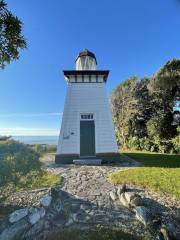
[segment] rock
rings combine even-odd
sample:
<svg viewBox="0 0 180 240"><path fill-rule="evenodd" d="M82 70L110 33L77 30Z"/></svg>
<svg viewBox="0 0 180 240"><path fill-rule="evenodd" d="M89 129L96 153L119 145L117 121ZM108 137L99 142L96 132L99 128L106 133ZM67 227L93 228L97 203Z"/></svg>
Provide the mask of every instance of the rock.
<svg viewBox="0 0 180 240"><path fill-rule="evenodd" d="M53 208L52 206L53 210L57 213L56 214L60 213L63 209L64 208L63 204L59 201L56 201L54 205L53 203Z"/></svg>
<svg viewBox="0 0 180 240"><path fill-rule="evenodd" d="M100 191L98 190L96 190L92 192L92 195L95 196L101 196L102 195Z"/></svg>
<svg viewBox="0 0 180 240"><path fill-rule="evenodd" d="M148 228L150 232L154 235L156 235L160 228L162 224L162 222L161 217L157 217L153 219L152 220L148 225Z"/></svg>
<svg viewBox="0 0 180 240"><path fill-rule="evenodd" d="M140 195L139 195L134 192L129 192L127 191L123 193L122 192L119 198L122 204L127 207L132 209L130 210L133 210L135 208L137 207L135 206L143 206L144 204L144 200L142 199Z"/></svg>
<svg viewBox="0 0 180 240"><path fill-rule="evenodd" d="M10 226L11 227L5 229L0 235L0 240L10 240L21 239L21 237L23 233L27 228L28 230L29 224L25 219L22 219L17 222L16 222Z"/></svg>
<svg viewBox="0 0 180 240"><path fill-rule="evenodd" d="M50 194L54 200L55 199L58 198L59 194L59 191L55 188L51 188L50 193Z"/></svg>
<svg viewBox="0 0 180 240"><path fill-rule="evenodd" d="M80 208L81 205L78 203L72 203L71 206L71 211L73 212L77 212Z"/></svg>
<svg viewBox="0 0 180 240"><path fill-rule="evenodd" d="M72 213L72 218L75 223L77 220L77 215L79 214L75 213L73 215Z"/></svg>
<svg viewBox="0 0 180 240"><path fill-rule="evenodd" d="M167 227L164 225L163 225L160 230L160 232L159 236L162 237L159 239L168 240L176 240L178 239L174 232L175 230L173 226L169 225ZM170 230L172 229L173 231Z"/></svg>
<svg viewBox="0 0 180 240"><path fill-rule="evenodd" d="M63 202L65 200L70 196L69 193L61 190L57 191L59 190L56 190L56 195L55 193L56 198L58 198L62 200Z"/></svg>
<svg viewBox="0 0 180 240"><path fill-rule="evenodd" d="M22 235L20 239L16 239L18 240L22 239L25 240L25 239L27 240L34 239L32 240L37 239L35 240L40 239L45 239L41 237L41 233L44 233L45 225L44 226L44 222L45 221L41 220L37 223L39 224L35 224L25 231L23 235Z"/></svg>
<svg viewBox="0 0 180 240"><path fill-rule="evenodd" d="M132 192L125 192L124 195L128 203L129 203L129 205L133 198L134 199L136 197L136 193Z"/></svg>
<svg viewBox="0 0 180 240"><path fill-rule="evenodd" d="M49 207L50 205L52 200L52 196L46 195L42 198L41 198L40 202L43 207Z"/></svg>
<svg viewBox="0 0 180 240"><path fill-rule="evenodd" d="M170 240L169 234L167 229L164 227L163 229L162 227L160 231L162 235L164 240Z"/></svg>
<svg viewBox="0 0 180 240"><path fill-rule="evenodd" d="M45 210L42 206L41 208L30 208L29 213L30 211L30 215L27 217L29 217L29 221L32 225L36 223L42 218L45 216Z"/></svg>
<svg viewBox="0 0 180 240"><path fill-rule="evenodd" d="M15 211L9 215L9 222L12 223L16 222L28 215L28 208L22 208L24 209L20 209Z"/></svg>
<svg viewBox="0 0 180 240"><path fill-rule="evenodd" d="M110 197L114 202L117 198L116 194L112 191L110 193Z"/></svg>
<svg viewBox="0 0 180 240"><path fill-rule="evenodd" d="M142 206L144 205L144 201L141 197L141 196L137 194L131 199L130 203L131 207Z"/></svg>
<svg viewBox="0 0 180 240"><path fill-rule="evenodd" d="M149 211L146 207L142 206L137 206L135 209L136 217L138 220L146 226L147 226L147 225L150 221L150 215Z"/></svg>
<svg viewBox="0 0 180 240"><path fill-rule="evenodd" d="M123 192L125 193L121 193L120 198L119 196L120 201L125 207L129 208L133 208L137 205L135 204L138 203L137 194L133 192ZM140 204L140 201L139 202Z"/></svg>
<svg viewBox="0 0 180 240"><path fill-rule="evenodd" d="M126 193L122 193L119 198L119 199L123 206L127 207L128 209L130 207L129 204L126 199L125 194Z"/></svg>
<svg viewBox="0 0 180 240"><path fill-rule="evenodd" d="M85 211L91 209L91 205L89 204L81 204L80 207L80 209Z"/></svg>
<svg viewBox="0 0 180 240"><path fill-rule="evenodd" d="M118 188L117 193L118 196L120 197L121 194L126 192L127 189L126 184L123 184L122 186Z"/></svg>
<svg viewBox="0 0 180 240"><path fill-rule="evenodd" d="M72 217L70 218L69 219L66 223L65 226L67 227L73 224L73 220Z"/></svg>
<svg viewBox="0 0 180 240"><path fill-rule="evenodd" d="M61 211L63 212L61 212L57 215L55 217L53 221L55 220L55 221L58 225L59 226L65 225L68 221L69 220L69 216L68 216L67 212Z"/></svg>

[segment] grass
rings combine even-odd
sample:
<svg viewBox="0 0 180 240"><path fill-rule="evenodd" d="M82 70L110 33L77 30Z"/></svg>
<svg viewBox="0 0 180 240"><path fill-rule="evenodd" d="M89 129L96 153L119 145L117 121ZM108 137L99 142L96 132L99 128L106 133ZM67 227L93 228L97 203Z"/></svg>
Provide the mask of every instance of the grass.
<svg viewBox="0 0 180 240"><path fill-rule="evenodd" d="M122 171L116 172L111 175L111 179L113 183L118 184L126 183L139 186L144 188L148 188L153 191L159 191L163 193L167 194L175 198L180 200L180 169L176 168L161 168L151 167L153 168L147 167L143 167L139 168L131 169L127 171Z"/></svg>
<svg viewBox="0 0 180 240"><path fill-rule="evenodd" d="M163 193L172 197L176 199L180 200L180 155L161 154L144 152L135 151L131 152L127 151L122 153L132 158L141 163L141 167L130 169L126 171L122 171L114 172L111 176L111 181L115 184L121 184L126 183L132 185L138 186Z"/></svg>
<svg viewBox="0 0 180 240"><path fill-rule="evenodd" d="M61 176L47 171L42 170L44 171L38 172L32 172L30 173L26 176L21 178L17 185L17 188L22 189L34 189L43 188L54 187L60 184L61 180Z"/></svg>
<svg viewBox="0 0 180 240"><path fill-rule="evenodd" d="M142 163L143 166L152 167L166 167L171 168L180 167L180 155L176 154L170 154L154 153L150 152L132 151L123 151L122 154L127 155L135 160L136 160L141 163Z"/></svg>

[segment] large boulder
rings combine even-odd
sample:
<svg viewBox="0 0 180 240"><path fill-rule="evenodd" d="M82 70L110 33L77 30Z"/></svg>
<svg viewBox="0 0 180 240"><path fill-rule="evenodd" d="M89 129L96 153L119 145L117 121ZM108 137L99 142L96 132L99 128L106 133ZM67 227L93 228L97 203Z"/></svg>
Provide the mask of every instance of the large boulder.
<svg viewBox="0 0 180 240"><path fill-rule="evenodd" d="M137 206L135 209L136 218L142 223L145 225L143 226L147 226L149 222L153 219L151 219L151 215L149 209L147 207L143 206Z"/></svg>
<svg viewBox="0 0 180 240"><path fill-rule="evenodd" d="M131 207L134 208L137 206L144 206L145 205L145 201L140 195L136 194L132 197L134 198L131 198L130 203Z"/></svg>
<svg viewBox="0 0 180 240"><path fill-rule="evenodd" d="M145 201L140 195L133 191L129 191L125 190L125 192L119 190L117 194L118 194L121 204L126 207L133 211L135 211L135 208L138 206L144 206L146 205Z"/></svg>
<svg viewBox="0 0 180 240"><path fill-rule="evenodd" d="M136 197L136 193L132 192L125 192L124 195L128 203L130 204L131 201Z"/></svg>
<svg viewBox="0 0 180 240"><path fill-rule="evenodd" d="M24 209L20 209L15 211L9 215L9 222L12 223L16 222L25 217L28 215L28 208L22 208Z"/></svg>
<svg viewBox="0 0 180 240"><path fill-rule="evenodd" d="M50 206L52 200L52 196L51 196L47 194L48 195L43 196L40 200L40 204L44 207L46 208Z"/></svg>
<svg viewBox="0 0 180 240"><path fill-rule="evenodd" d="M33 207L29 209L30 215L28 216L29 222L33 225L39 221L39 220L45 216L45 209L43 207L39 208L35 208Z"/></svg>

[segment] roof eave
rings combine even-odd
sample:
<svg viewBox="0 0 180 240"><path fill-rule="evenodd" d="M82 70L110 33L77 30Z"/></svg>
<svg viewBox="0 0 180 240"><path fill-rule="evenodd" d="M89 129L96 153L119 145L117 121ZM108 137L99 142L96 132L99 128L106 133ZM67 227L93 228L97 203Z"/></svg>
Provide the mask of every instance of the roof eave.
<svg viewBox="0 0 180 240"><path fill-rule="evenodd" d="M107 81L107 78L109 74L109 70L63 70L64 75L66 79L69 79L70 76L85 75L97 75L104 76L105 82Z"/></svg>

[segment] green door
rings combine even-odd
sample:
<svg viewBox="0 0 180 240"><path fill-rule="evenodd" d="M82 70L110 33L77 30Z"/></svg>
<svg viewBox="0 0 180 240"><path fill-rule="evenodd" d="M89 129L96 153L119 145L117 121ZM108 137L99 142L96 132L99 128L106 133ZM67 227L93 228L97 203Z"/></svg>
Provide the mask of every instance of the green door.
<svg viewBox="0 0 180 240"><path fill-rule="evenodd" d="M95 130L94 121L90 121L86 120L88 121L80 121L80 156L95 156Z"/></svg>

